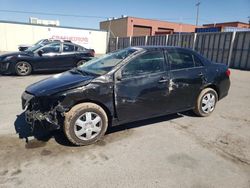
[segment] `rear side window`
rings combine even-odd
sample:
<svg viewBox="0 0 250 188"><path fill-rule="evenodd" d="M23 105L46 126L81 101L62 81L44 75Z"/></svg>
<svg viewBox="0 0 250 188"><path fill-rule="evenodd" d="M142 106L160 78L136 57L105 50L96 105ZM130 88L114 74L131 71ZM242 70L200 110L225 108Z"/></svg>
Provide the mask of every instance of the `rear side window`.
<svg viewBox="0 0 250 188"><path fill-rule="evenodd" d="M175 50L171 51L173 50L169 51L168 52L168 58L170 65L171 70L175 70L187 68L191 68L195 66L193 58L193 55L190 53Z"/></svg>
<svg viewBox="0 0 250 188"><path fill-rule="evenodd" d="M86 49L86 48L79 46L75 46L75 51L85 51Z"/></svg>
<svg viewBox="0 0 250 188"><path fill-rule="evenodd" d="M48 45L46 45L43 49L42 47L43 53L55 53L60 51L60 43L53 43Z"/></svg>
<svg viewBox="0 0 250 188"><path fill-rule="evenodd" d="M124 77L135 76L153 73L160 72L164 71L164 65L165 61L164 56L162 51L153 51L141 55L138 57L137 57L128 63L124 68L122 72L122 74Z"/></svg>
<svg viewBox="0 0 250 188"><path fill-rule="evenodd" d="M71 52L75 51L75 46L70 44L63 44L63 52Z"/></svg>

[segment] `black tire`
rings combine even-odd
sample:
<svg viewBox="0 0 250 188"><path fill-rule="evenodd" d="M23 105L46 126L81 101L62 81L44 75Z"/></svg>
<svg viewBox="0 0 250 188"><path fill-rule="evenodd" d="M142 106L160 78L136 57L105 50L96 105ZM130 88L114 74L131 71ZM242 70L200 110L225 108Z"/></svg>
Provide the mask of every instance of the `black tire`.
<svg viewBox="0 0 250 188"><path fill-rule="evenodd" d="M23 61L18 62L15 66L15 71L17 75L22 76L26 76L30 74L31 74L32 70L32 66L27 62Z"/></svg>
<svg viewBox="0 0 250 188"><path fill-rule="evenodd" d="M84 64L85 62L86 64L86 60L81 60L77 62L77 67L78 67Z"/></svg>
<svg viewBox="0 0 250 188"><path fill-rule="evenodd" d="M104 135L107 129L108 125L108 120L106 112L98 105L93 103L80 103L82 104L75 105L70 111L65 114L64 127L63 126L64 132L67 138L72 144L77 145L79 146L92 144L97 141L101 139ZM81 138L78 138L82 136L78 136L77 136L76 132L75 132L77 128L76 121L87 113L91 113L97 114L99 118L100 116L100 131L95 137L88 140L84 140L82 139L84 136ZM85 130L88 125L85 125L81 127L80 131L84 128ZM92 134L94 132L91 132L91 136ZM87 122L87 120L84 121ZM84 132L83 135L85 134Z"/></svg>
<svg viewBox="0 0 250 188"><path fill-rule="evenodd" d="M194 111L195 114L201 117L206 117L210 115L214 110L216 106L216 104L218 100L218 95L216 91L214 89L210 88L204 88L200 93L197 99ZM206 96L210 96L212 98L211 96L215 97L214 98L214 103L211 101L209 105L210 106L210 110L209 107L207 109L209 110L203 110L207 108L206 104L203 101L204 98L205 102L208 97ZM215 105L210 105L213 104Z"/></svg>

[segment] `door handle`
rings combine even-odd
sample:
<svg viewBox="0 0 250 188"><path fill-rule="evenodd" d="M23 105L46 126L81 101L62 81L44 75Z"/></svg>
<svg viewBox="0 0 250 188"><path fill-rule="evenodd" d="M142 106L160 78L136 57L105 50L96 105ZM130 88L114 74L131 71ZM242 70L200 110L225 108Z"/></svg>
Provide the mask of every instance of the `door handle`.
<svg viewBox="0 0 250 188"><path fill-rule="evenodd" d="M198 76L203 77L204 76L202 72L201 71L198 75Z"/></svg>
<svg viewBox="0 0 250 188"><path fill-rule="evenodd" d="M201 72L197 75L203 80L201 81L205 83L206 81L207 83L207 79L205 75Z"/></svg>
<svg viewBox="0 0 250 188"><path fill-rule="evenodd" d="M168 82L168 79L164 78L162 78L157 82L159 83L163 83Z"/></svg>

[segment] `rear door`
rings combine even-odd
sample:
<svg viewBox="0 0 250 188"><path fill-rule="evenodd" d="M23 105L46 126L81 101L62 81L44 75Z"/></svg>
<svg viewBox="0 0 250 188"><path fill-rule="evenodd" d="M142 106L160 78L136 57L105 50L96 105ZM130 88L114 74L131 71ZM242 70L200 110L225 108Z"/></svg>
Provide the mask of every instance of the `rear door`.
<svg viewBox="0 0 250 188"><path fill-rule="evenodd" d="M63 49L61 54L60 55L61 61L64 62L64 67L68 69L74 67L76 67L77 61L76 54L77 52L75 51L76 49L75 45L66 43L63 44Z"/></svg>
<svg viewBox="0 0 250 188"><path fill-rule="evenodd" d="M122 68L118 71L116 75L115 88L115 99L116 109L118 116L119 121L126 121L144 119L154 116L160 115L166 113L167 109L168 85L168 75L166 71L166 66L165 61L164 54L162 50L156 50L154 51L146 52L136 57L129 62Z"/></svg>
<svg viewBox="0 0 250 188"><path fill-rule="evenodd" d="M166 56L168 57L168 61L170 66L170 70L169 75L170 73L169 90L169 105L170 111L175 112L191 108L193 107L196 101L198 95L202 86L205 81L205 73L204 67L200 59L192 51L183 49L173 49L175 48L166 50Z"/></svg>

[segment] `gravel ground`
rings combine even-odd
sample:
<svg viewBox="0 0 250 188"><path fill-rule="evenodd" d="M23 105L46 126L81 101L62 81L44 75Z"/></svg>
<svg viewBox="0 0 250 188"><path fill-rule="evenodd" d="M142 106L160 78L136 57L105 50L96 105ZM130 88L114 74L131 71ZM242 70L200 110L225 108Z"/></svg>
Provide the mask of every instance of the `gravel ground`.
<svg viewBox="0 0 250 188"><path fill-rule="evenodd" d="M250 72L236 70L232 70L231 87L228 97L219 102L215 111L210 117L204 118L195 117L192 113L187 112L149 120L124 125L111 129L104 139L93 145L84 147L72 147L65 139L61 132L54 132L45 136L39 141L30 136L29 130L23 120L20 96L26 86L51 75L35 75L26 77L0 76L0 183L0 187L130 187L203 187L250 188ZM43 130L37 130L37 135L46 134ZM26 139L21 137L28 137L28 144Z"/></svg>

